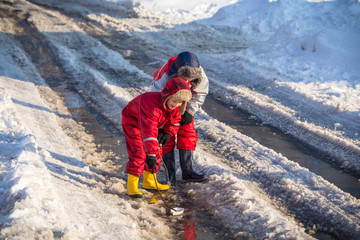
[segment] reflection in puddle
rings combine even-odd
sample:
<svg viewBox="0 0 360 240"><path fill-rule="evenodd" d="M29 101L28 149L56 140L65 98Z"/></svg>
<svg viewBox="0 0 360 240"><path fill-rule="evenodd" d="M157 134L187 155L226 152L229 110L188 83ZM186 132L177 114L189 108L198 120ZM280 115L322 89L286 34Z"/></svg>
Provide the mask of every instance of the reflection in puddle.
<svg viewBox="0 0 360 240"><path fill-rule="evenodd" d="M179 207L184 208L184 213L179 216L159 216L165 218L165 221L169 222L169 226L175 231L176 239L193 240L193 239L202 240L216 240L220 239L235 240L244 240L247 238L235 238L231 232L221 227L221 224L213 219L215 219L209 212L206 208L199 207L199 204L186 194L183 190L186 189L186 183L181 183L177 182L176 187L171 189L165 200L170 206L175 207Z"/></svg>

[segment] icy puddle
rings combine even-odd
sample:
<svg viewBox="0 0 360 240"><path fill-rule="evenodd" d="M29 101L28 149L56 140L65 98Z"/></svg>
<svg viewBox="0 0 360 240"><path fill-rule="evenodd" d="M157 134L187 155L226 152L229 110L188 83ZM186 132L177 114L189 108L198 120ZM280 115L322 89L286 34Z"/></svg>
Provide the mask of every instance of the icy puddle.
<svg viewBox="0 0 360 240"><path fill-rule="evenodd" d="M290 160L291 160L308 169L332 183L344 191L349 193L356 198L360 198L360 183L357 177L351 175L332 165L332 160L328 157L320 154L314 149L310 147L291 136L285 134L279 130L268 125L262 125L260 121L256 120L253 116L246 112L236 109L231 109L225 104L218 100L216 100L211 96L206 99L203 109L211 116L222 122L223 122L242 133L252 138L261 144L278 152Z"/></svg>
<svg viewBox="0 0 360 240"><path fill-rule="evenodd" d="M168 217L168 221L174 224L174 229L177 233L176 235L176 239L193 240L193 239L202 240L208 240L223 239L232 240L239 239L237 240L248 239L246 238L236 238L229 232L224 231L220 224L217 223L211 215L209 215L206 209L198 208L190 198L186 197L183 193L179 192L175 195L179 196L176 201L172 200L168 202L173 206L180 206L185 209L183 216L172 216Z"/></svg>

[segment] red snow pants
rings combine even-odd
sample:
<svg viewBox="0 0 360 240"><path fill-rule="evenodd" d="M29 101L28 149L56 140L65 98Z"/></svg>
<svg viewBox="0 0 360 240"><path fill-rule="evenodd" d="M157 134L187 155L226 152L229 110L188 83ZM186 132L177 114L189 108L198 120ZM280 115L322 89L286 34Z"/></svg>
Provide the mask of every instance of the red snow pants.
<svg viewBox="0 0 360 240"><path fill-rule="evenodd" d="M180 127L177 133L177 148L180 149L189 150L194 151L196 148L196 144L198 139L197 134L197 132L194 127L194 116L193 119L191 123L181 126ZM169 152L175 148L175 137L171 136L169 140L165 146L163 146L162 154L164 155Z"/></svg>
<svg viewBox="0 0 360 240"><path fill-rule="evenodd" d="M126 166L125 173L131 174L138 177L141 177L144 170L151 172L146 163L146 154L143 147L143 142L142 142L140 130L138 128L134 128L131 124L123 124L123 130L125 135L126 145L129 160ZM158 153L157 156L157 162L156 166L155 171L156 174L161 164L161 160ZM162 151L161 147L159 151Z"/></svg>

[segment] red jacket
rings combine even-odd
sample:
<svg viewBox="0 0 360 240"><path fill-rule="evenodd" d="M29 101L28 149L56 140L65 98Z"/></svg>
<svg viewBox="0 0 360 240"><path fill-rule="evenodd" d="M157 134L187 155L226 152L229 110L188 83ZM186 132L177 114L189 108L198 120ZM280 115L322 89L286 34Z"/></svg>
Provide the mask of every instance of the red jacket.
<svg viewBox="0 0 360 240"><path fill-rule="evenodd" d="M143 144L143 148L146 155L154 154L158 155L159 149L157 137L159 128L164 128L165 132L173 136L177 133L181 119L178 108L171 110L166 109L166 100L183 88L190 91L190 89L183 79L176 78L171 81L169 81L161 92L148 92L140 95L131 101L129 103L122 111L122 118L123 128L126 128L126 132L130 138L138 138L140 137Z"/></svg>
<svg viewBox="0 0 360 240"><path fill-rule="evenodd" d="M196 112L198 112L203 104L207 95L209 91L209 81L195 54L188 52L183 52L176 56L171 58L164 64L156 70L153 76L153 80L151 86L151 91L160 91L165 85L171 76L178 72L179 69L185 66L197 68L201 69L201 76L198 76L198 81L195 85L192 81L191 88L192 94L192 98L188 103L186 109L187 112L194 116Z"/></svg>
<svg viewBox="0 0 360 240"><path fill-rule="evenodd" d="M176 60L177 56L173 56L175 57L170 58L166 64L164 64L156 70L153 76L153 80L156 81L157 81L161 78L163 77L163 76L165 72L168 76L170 68L174 61Z"/></svg>

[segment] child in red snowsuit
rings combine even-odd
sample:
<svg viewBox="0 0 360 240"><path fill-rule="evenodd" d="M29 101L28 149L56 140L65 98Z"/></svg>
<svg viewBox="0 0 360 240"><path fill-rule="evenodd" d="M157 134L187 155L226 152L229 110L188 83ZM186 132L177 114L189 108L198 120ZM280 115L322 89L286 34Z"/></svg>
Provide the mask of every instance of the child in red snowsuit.
<svg viewBox="0 0 360 240"><path fill-rule="evenodd" d="M129 158L125 171L128 175L127 190L127 195L137 198L141 198L142 194L138 188L139 179L144 172L143 188L148 189L157 189L156 184L160 190L168 190L171 186L158 183L156 179L156 174L161 164L161 146L166 144L171 136L175 136L180 126L181 116L185 110L187 102L191 97L191 91L187 83L178 76L169 80L161 92L148 92L140 95L129 102L122 112L122 125L126 140L126 145ZM155 174L155 178L151 173Z"/></svg>

